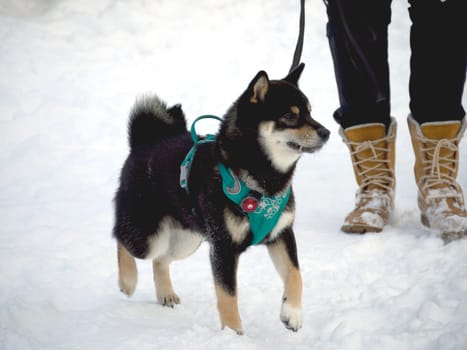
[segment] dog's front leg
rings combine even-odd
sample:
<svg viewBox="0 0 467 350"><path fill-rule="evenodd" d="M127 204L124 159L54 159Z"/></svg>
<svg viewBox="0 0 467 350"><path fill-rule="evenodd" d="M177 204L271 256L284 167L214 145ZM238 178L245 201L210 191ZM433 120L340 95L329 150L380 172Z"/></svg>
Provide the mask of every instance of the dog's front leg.
<svg viewBox="0 0 467 350"><path fill-rule="evenodd" d="M287 328L297 332L302 325L301 299L302 291L302 283L301 274L299 268L295 239L292 229L290 228L284 230L280 237L275 241L268 245L268 250L276 269L283 280L284 284L284 291L280 317L281 321L285 324Z"/></svg>
<svg viewBox="0 0 467 350"><path fill-rule="evenodd" d="M215 242L211 247L211 263L214 277L215 287L217 298L217 303L222 329L226 326L230 328L239 334L243 334L241 322L238 308L238 304L236 284L236 274L239 254L232 251L232 246L230 245L221 246L222 243Z"/></svg>

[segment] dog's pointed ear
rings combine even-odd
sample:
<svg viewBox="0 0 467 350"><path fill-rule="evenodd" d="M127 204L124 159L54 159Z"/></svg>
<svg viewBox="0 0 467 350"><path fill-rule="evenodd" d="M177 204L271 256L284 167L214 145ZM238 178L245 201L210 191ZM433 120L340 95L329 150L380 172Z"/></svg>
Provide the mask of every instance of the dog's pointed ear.
<svg viewBox="0 0 467 350"><path fill-rule="evenodd" d="M298 86L298 81L302 73L305 66L305 64L303 63L301 63L293 69L283 80L284 80L296 86Z"/></svg>
<svg viewBox="0 0 467 350"><path fill-rule="evenodd" d="M259 101L263 102L267 93L269 92L270 82L268 76L265 71L260 71L250 83L248 88L248 92L250 97L250 103L258 103Z"/></svg>

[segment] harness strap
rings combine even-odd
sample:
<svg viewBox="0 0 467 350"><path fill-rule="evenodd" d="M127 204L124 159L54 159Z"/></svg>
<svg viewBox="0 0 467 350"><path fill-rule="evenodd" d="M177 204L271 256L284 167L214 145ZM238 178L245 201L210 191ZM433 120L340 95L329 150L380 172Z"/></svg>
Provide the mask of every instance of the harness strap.
<svg viewBox="0 0 467 350"><path fill-rule="evenodd" d="M249 217L250 229L253 235L251 245L255 245L262 241L274 228L287 204L290 196L291 190L290 185L285 192L274 196L265 196L253 191L239 178L234 174L232 170L227 168L224 164L219 163L218 168L223 181L223 191L227 198L228 198L242 209L243 213ZM251 198L256 198L258 203L250 210L246 201Z"/></svg>
<svg viewBox="0 0 467 350"><path fill-rule="evenodd" d="M211 134L207 134L202 140L199 140L196 130L195 126L198 121L205 119L214 119L222 122L222 119L216 116L212 115L203 115L197 118L196 118L191 127L191 136L194 143L192 147L182 162L180 168L180 178L179 182L181 187L189 194L188 184L188 180L189 174L191 167L192 161L196 151L198 144L215 141L216 136Z"/></svg>

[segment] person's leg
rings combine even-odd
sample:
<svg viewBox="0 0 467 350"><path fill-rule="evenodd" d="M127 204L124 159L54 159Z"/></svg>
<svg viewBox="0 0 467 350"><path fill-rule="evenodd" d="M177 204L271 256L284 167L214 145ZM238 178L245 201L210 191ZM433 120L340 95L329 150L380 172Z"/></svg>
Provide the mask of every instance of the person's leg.
<svg viewBox="0 0 467 350"><path fill-rule="evenodd" d="M449 240L461 236L467 235L467 216L462 189L456 181L459 162L459 145L466 127L464 109L462 105L462 98L466 75L467 49L467 24L463 0L449 0L442 2L438 0L411 1L410 16L412 21L411 36L411 48L410 107L411 113L408 120L416 161L414 169L418 188L418 201L423 224L441 231L444 237Z"/></svg>
<svg viewBox="0 0 467 350"><path fill-rule="evenodd" d="M327 33L333 60L340 104L334 115L337 122L344 128L367 123L383 123L388 129L390 122L390 101L389 70L387 54L388 38L388 27L391 17L390 0L328 0L327 5L327 12L328 16Z"/></svg>
<svg viewBox="0 0 467 350"><path fill-rule="evenodd" d="M411 68L409 88L410 94L410 108L412 116L420 125L426 122L436 122L450 120L462 120L466 114L462 104L462 97L466 78L467 50L467 17L465 9L465 0L427 0L419 1L409 0L410 6L409 10L412 23L410 35L411 55L410 68Z"/></svg>
<svg viewBox="0 0 467 350"><path fill-rule="evenodd" d="M340 124L343 140L349 148L356 180L359 186L355 208L347 216L341 229L345 232L352 233L379 232L387 222L393 207L394 188L395 184L394 173L396 122L390 118L390 100L389 71L387 55L388 29L391 15L390 0L379 1L369 0L328 0L327 5L328 21L327 32L335 70L340 106L334 113L335 120Z"/></svg>

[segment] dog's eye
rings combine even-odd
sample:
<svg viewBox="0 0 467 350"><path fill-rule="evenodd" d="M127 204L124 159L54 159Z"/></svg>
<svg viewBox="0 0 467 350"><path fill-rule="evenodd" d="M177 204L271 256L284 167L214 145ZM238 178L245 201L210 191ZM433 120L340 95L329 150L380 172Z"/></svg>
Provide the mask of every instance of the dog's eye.
<svg viewBox="0 0 467 350"><path fill-rule="evenodd" d="M289 113L284 114L283 117L285 120L290 121L296 121L298 118L299 117L298 114L289 112Z"/></svg>

